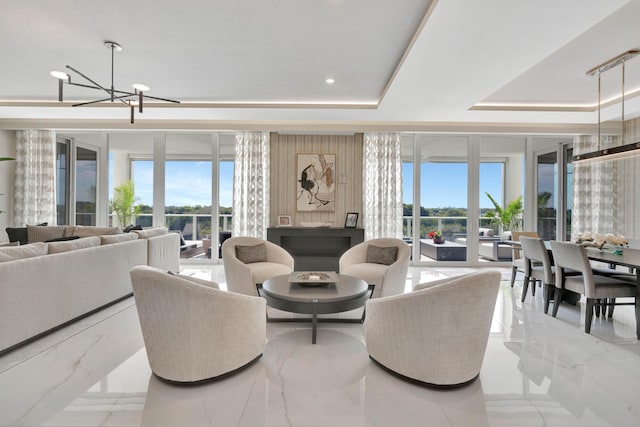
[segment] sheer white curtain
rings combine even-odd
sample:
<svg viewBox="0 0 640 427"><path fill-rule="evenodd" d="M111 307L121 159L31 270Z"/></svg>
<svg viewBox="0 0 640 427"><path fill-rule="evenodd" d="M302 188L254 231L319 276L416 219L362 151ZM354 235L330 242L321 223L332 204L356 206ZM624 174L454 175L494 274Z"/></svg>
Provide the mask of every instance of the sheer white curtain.
<svg viewBox="0 0 640 427"><path fill-rule="evenodd" d="M237 236L247 236L261 238L266 238L266 229L269 223L269 132L237 132L235 149L234 184L233 213L233 226L232 235Z"/></svg>
<svg viewBox="0 0 640 427"><path fill-rule="evenodd" d="M400 135L396 133L366 133L364 137L363 181L364 205L363 223L365 230L365 238L369 239L386 237L397 238L403 238L402 223L402 167Z"/></svg>
<svg viewBox="0 0 640 427"><path fill-rule="evenodd" d="M17 132L16 160L14 202L14 223L18 226L47 222L51 225L56 223L56 136L54 131L42 130L22 130Z"/></svg>
<svg viewBox="0 0 640 427"><path fill-rule="evenodd" d="M572 241L576 240L578 235L587 231L595 233L605 234L610 233L619 234L623 233L624 223L624 200L625 196L619 180L621 167L624 160L607 160L593 159L593 160L574 163L572 221ZM589 135L575 138L574 143L574 155L581 154L597 150L597 137ZM606 140L605 145L610 144Z"/></svg>

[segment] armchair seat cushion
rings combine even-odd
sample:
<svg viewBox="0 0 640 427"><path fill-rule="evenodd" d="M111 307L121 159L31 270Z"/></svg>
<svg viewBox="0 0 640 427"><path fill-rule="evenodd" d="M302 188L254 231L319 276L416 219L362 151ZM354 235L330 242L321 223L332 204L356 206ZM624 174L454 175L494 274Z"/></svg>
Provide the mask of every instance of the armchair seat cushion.
<svg viewBox="0 0 640 427"><path fill-rule="evenodd" d="M341 270L341 274L351 275L360 278L369 284L373 284L379 286L382 282L385 273L387 269L387 266L383 264L373 263L360 263L356 264L353 264L346 266Z"/></svg>
<svg viewBox="0 0 640 427"><path fill-rule="evenodd" d="M253 279L255 284L262 283L266 280L273 277L281 275L290 274L292 269L286 265L273 262L254 262L246 265L251 272Z"/></svg>

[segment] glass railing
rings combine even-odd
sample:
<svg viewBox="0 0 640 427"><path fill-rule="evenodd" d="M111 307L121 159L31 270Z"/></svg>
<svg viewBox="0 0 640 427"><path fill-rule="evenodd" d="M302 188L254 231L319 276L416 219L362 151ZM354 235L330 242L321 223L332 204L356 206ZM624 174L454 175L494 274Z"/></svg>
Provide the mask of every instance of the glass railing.
<svg viewBox="0 0 640 427"><path fill-rule="evenodd" d="M454 242L456 238L467 234L468 217L434 216L421 216L419 225L420 229L420 238L427 238L428 232L433 231L440 230L445 240ZM403 235L405 240L412 240L414 231L414 221L412 216L403 216ZM496 236L499 236L498 227L490 223L490 218L481 217L477 220L479 220L480 227L493 229Z"/></svg>

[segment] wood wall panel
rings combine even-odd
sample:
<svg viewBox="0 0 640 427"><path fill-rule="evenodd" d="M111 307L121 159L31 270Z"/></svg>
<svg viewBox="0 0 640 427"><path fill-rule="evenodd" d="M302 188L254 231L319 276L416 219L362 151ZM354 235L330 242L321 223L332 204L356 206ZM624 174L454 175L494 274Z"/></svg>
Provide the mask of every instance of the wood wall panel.
<svg viewBox="0 0 640 427"><path fill-rule="evenodd" d="M345 218L347 212L359 212L362 216L362 173L363 133L352 135L296 135L271 133L270 140L270 224L276 226L278 215L290 215L294 226L300 226L300 221L311 222L331 222L337 227L343 227ZM336 154L336 177L335 212L296 212L296 196L297 180L296 165L298 153L323 154ZM362 226L360 217L358 226Z"/></svg>

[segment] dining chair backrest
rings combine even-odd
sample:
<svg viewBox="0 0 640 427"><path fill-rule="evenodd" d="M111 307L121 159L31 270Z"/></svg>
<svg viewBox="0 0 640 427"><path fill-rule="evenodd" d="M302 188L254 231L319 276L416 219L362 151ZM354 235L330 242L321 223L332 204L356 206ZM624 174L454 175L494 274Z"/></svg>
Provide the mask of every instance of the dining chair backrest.
<svg viewBox="0 0 640 427"><path fill-rule="evenodd" d="M556 241L551 241L552 252L556 267L575 270L581 273L583 278L584 288L583 294L588 298L595 298L595 286L592 269L584 247L582 245L573 243ZM556 274L556 286L560 285L561 274Z"/></svg>
<svg viewBox="0 0 640 427"><path fill-rule="evenodd" d="M512 231L511 233L511 237L512 241L519 241L521 236L531 237L538 238L539 236L538 232L534 231ZM512 256L513 261L515 261L520 258L521 258L520 250L516 247L514 247L513 252L513 258Z"/></svg>
<svg viewBox="0 0 640 427"><path fill-rule="evenodd" d="M544 282L548 284L553 284L553 272L551 266L551 261L543 240L540 238L536 238L524 236L520 236L520 240L522 248L523 256L526 260L535 261L542 263L544 274ZM527 266L530 263L526 263Z"/></svg>

